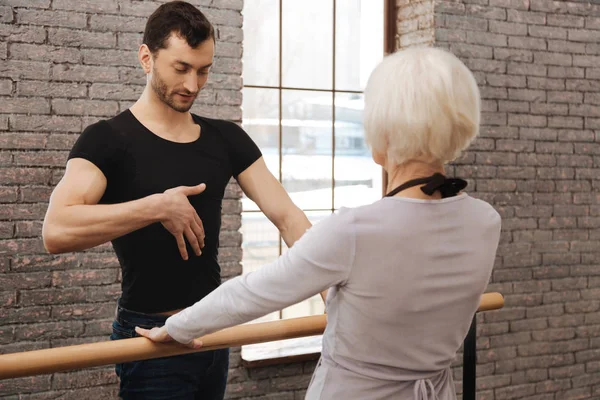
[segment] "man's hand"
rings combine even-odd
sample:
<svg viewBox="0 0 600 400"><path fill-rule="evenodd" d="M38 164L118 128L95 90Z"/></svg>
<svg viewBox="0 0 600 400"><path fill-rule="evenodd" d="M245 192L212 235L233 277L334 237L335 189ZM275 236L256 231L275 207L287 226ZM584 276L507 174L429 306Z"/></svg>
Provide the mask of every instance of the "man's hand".
<svg viewBox="0 0 600 400"><path fill-rule="evenodd" d="M150 330L138 327L135 327L135 331L140 335L149 339L155 342L171 342L175 340L169 335L165 326L159 327L161 328L155 327ZM198 349L202 347L202 342L195 338L192 342L184 344L186 346L193 349Z"/></svg>
<svg viewBox="0 0 600 400"><path fill-rule="evenodd" d="M202 193L206 188L206 184L200 184L192 187L186 186L181 186L166 190L163 194L163 202L165 215L161 220L162 225L175 237L181 255L184 260L188 260L188 254L185 243L184 236L193 248L197 256L201 255L201 250L204 246L205 233L202 222L196 211L189 202L188 197Z"/></svg>

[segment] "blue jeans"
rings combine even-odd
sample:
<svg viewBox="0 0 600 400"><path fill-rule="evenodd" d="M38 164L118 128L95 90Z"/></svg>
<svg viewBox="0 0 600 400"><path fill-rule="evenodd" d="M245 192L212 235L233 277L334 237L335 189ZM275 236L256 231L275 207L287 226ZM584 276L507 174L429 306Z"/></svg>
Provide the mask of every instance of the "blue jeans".
<svg viewBox="0 0 600 400"><path fill-rule="evenodd" d="M119 395L122 400L223 400L227 381L229 358L229 349L213 350L177 356L117 364L115 369L120 381ZM157 315L150 315L127 310L117 305L116 317L112 327L113 332L110 339L116 340L140 336L133 330L137 326L148 329L163 326L168 317Z"/></svg>

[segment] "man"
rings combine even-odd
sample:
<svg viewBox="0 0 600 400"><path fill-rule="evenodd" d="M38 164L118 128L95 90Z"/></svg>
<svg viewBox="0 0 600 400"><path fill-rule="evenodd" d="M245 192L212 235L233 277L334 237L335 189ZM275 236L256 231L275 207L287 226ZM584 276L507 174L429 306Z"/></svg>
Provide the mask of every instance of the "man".
<svg viewBox="0 0 600 400"><path fill-rule="evenodd" d="M286 192L268 170L258 148L246 133L234 123L196 116L188 111L207 80L213 61L215 38L213 26L196 7L181 1L174 1L160 6L148 19L138 57L147 78L147 84L140 98L131 108L108 120L102 120L86 128L70 152L64 176L52 194L43 229L44 243L50 254L88 249L111 240L122 268L122 295L118 303L111 340L136 336L134 326L146 328L163 325L167 317L203 298L220 285L220 269L217 257L219 241L221 206L226 186L233 175L243 190L278 228L289 247L311 226L303 212L293 204ZM120 378L120 396L125 399L223 399L228 367L228 349L174 357L120 364L115 369Z"/></svg>

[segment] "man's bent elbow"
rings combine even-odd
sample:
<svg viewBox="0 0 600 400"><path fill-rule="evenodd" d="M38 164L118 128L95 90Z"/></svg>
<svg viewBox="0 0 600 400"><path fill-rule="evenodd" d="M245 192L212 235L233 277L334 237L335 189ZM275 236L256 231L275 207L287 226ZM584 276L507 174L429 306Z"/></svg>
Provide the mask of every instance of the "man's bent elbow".
<svg viewBox="0 0 600 400"><path fill-rule="evenodd" d="M56 254L68 252L69 250L65 248L65 244L61 239L61 235L58 233L56 228L49 226L45 223L43 227L42 234L43 244L46 251L51 254Z"/></svg>

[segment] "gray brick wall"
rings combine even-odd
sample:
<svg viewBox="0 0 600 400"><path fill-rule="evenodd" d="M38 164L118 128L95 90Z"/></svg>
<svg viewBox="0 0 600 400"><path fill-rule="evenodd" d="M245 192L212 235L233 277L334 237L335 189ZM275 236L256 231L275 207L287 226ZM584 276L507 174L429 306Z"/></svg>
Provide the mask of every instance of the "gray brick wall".
<svg viewBox="0 0 600 400"><path fill-rule="evenodd" d="M478 344L478 398L488 400L521 399L537 400L600 399L600 202L600 8L597 1L505 0L435 0L433 7L433 40L416 40L410 28L432 8L431 1L399 0L397 47L402 48L418 44L431 44L452 50L473 70L483 96L483 120L481 136L467 153L450 168L450 173L469 179L471 193L492 203L503 217L503 233L490 289L505 294L506 308L479 315ZM455 374L459 393L461 389L461 367L458 359Z"/></svg>
<svg viewBox="0 0 600 400"><path fill-rule="evenodd" d="M397 47L432 44L452 49L475 72L483 94L484 120L481 137L449 171L469 179L471 192L495 205L504 218L502 241L490 290L506 294L506 309L479 316L479 399L600 399L600 160L600 6L591 1L510 0L397 0ZM0 0L0 349L2 353L106 340L119 287L117 261L107 245L83 253L52 256L45 254L39 236L49 194L62 175L66 153L85 125L127 108L142 91L144 80L134 54L145 19L162 1L114 0ZM214 72L194 111L203 115L241 120L242 0L195 0L217 26L220 38ZM0 386L0 399L116 399L116 379L110 367L96 369L5 381ZM241 367L239 348L232 352L228 399L301 400L315 362L247 369ZM221 259L225 277L240 274L240 188L230 185L224 207ZM460 393L460 354L454 369Z"/></svg>

